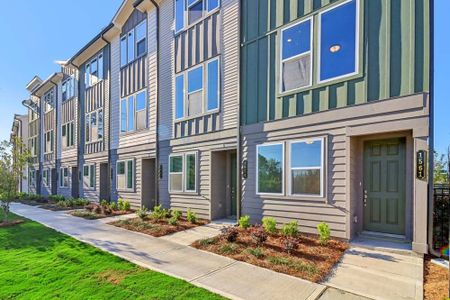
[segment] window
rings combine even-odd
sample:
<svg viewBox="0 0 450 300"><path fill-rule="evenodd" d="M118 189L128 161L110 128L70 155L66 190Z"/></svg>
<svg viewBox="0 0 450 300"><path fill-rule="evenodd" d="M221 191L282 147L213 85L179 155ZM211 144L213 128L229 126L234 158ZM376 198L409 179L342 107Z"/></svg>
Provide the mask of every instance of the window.
<svg viewBox="0 0 450 300"><path fill-rule="evenodd" d="M310 195L323 196L323 139L316 139L314 140L297 141L290 143L290 161L289 165L290 169L290 195Z"/></svg>
<svg viewBox="0 0 450 300"><path fill-rule="evenodd" d="M44 112L48 112L53 109L54 105L55 105L54 98L54 90L52 89L44 95Z"/></svg>
<svg viewBox="0 0 450 300"><path fill-rule="evenodd" d="M62 100L63 102L74 97L75 93L75 80L73 76L71 76L62 83Z"/></svg>
<svg viewBox="0 0 450 300"><path fill-rule="evenodd" d="M30 170L29 173L29 182L30 186L36 186L36 171L34 170Z"/></svg>
<svg viewBox="0 0 450 300"><path fill-rule="evenodd" d="M176 109L175 107L176 115L175 119L179 119L184 117L184 75L180 75L176 77Z"/></svg>
<svg viewBox="0 0 450 300"><path fill-rule="evenodd" d="M86 142L94 142L103 139L104 135L104 118L103 109L99 109L99 110L91 112L86 115L86 129L85 127L86 133Z"/></svg>
<svg viewBox="0 0 450 300"><path fill-rule="evenodd" d="M86 63L85 72L85 82L86 88L88 88L94 85L103 79L104 75L103 56L103 54L97 54L87 65Z"/></svg>
<svg viewBox="0 0 450 300"><path fill-rule="evenodd" d="M70 147L74 145L74 123L73 121L62 125L62 137L61 141L62 145L62 148L66 148Z"/></svg>
<svg viewBox="0 0 450 300"><path fill-rule="evenodd" d="M98 112L98 117L97 134L97 139L103 139L104 131L104 124L103 111L101 108Z"/></svg>
<svg viewBox="0 0 450 300"><path fill-rule="evenodd" d="M358 24L358 8L357 0L351 0L336 6L319 14L320 34L320 52L319 77L318 81L321 82L352 75L357 73L358 57L357 53L358 43L358 32L357 28Z"/></svg>
<svg viewBox="0 0 450 300"><path fill-rule="evenodd" d="M169 158L170 162L169 163L169 190L175 192L179 192L183 191L183 156L181 155L174 155Z"/></svg>
<svg viewBox="0 0 450 300"><path fill-rule="evenodd" d="M51 173L50 169L44 169L43 172L43 184L48 187L50 186L51 180Z"/></svg>
<svg viewBox="0 0 450 300"><path fill-rule="evenodd" d="M219 59L213 59L193 69L189 70L185 74L181 74L176 77L175 84L176 93L175 100L175 119L181 119L200 115L204 113L218 110L220 106L220 90ZM185 84L188 88L185 89Z"/></svg>
<svg viewBox="0 0 450 300"><path fill-rule="evenodd" d="M175 0L175 32L177 33L185 28L185 26L190 25L196 22L201 19L207 14L219 8L220 4L220 0ZM187 17L187 23L186 25L185 19L185 13Z"/></svg>
<svg viewBox="0 0 450 300"><path fill-rule="evenodd" d="M312 84L312 78L311 74L312 70L312 56L311 52L312 42L312 19L308 19L282 30L281 35L281 67L280 65L281 92L284 92L309 86Z"/></svg>
<svg viewBox="0 0 450 300"><path fill-rule="evenodd" d="M147 92L148 91L144 90L137 93L126 98L121 100L121 113L120 111L121 119L121 133L131 132L137 130L145 129L148 126L147 121Z"/></svg>
<svg viewBox="0 0 450 300"><path fill-rule="evenodd" d="M121 37L120 43L121 55L121 66L124 66L147 53L147 43L146 39L147 35L147 20L144 20L135 27Z"/></svg>
<svg viewBox="0 0 450 300"><path fill-rule="evenodd" d="M84 178L83 183L85 187L91 189L95 189L95 184L96 180L95 175L96 177L96 170L95 165L85 165L83 169L83 176Z"/></svg>
<svg viewBox="0 0 450 300"><path fill-rule="evenodd" d="M284 144L267 144L265 145L257 145L257 194L282 194L284 191L283 187L284 183Z"/></svg>
<svg viewBox="0 0 450 300"><path fill-rule="evenodd" d="M134 189L134 160L127 160L125 161L121 161L117 162L117 174L116 176L117 188L123 190L129 189L128 190Z"/></svg>
<svg viewBox="0 0 450 300"><path fill-rule="evenodd" d="M187 103L187 116L193 116L201 114L203 110L202 108L203 102L203 67L201 66L189 71L188 72L188 80Z"/></svg>
<svg viewBox="0 0 450 300"><path fill-rule="evenodd" d="M64 168L60 168L60 187L68 187L69 185L69 175L68 168L66 167L62 167Z"/></svg>
<svg viewBox="0 0 450 300"><path fill-rule="evenodd" d="M90 140L90 114L88 114L86 115L85 124L85 138L86 142L89 142Z"/></svg>
<svg viewBox="0 0 450 300"><path fill-rule="evenodd" d="M174 192L197 192L197 153L195 152L181 154L171 155L169 159L169 191Z"/></svg>
<svg viewBox="0 0 450 300"><path fill-rule="evenodd" d="M53 130L47 131L49 132L44 133L44 153L49 153L53 152L53 143L54 139L53 134Z"/></svg>

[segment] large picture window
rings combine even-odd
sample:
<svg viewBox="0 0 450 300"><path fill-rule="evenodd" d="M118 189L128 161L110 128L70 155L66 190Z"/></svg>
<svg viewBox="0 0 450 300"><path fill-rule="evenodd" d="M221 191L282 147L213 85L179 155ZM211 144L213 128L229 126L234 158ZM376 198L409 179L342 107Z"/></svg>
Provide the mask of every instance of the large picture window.
<svg viewBox="0 0 450 300"><path fill-rule="evenodd" d="M315 140L296 141L290 143L290 160L289 164L290 172L290 195L308 195L323 196L323 159L324 155L323 150L323 139L313 139Z"/></svg>
<svg viewBox="0 0 450 300"><path fill-rule="evenodd" d="M132 62L136 59L146 54L147 52L147 44L146 40L147 34L147 20L144 20L135 27L121 37L120 43L121 55L121 65L122 67Z"/></svg>
<svg viewBox="0 0 450 300"><path fill-rule="evenodd" d="M134 160L126 160L122 161L118 161L117 164L117 174L116 176L117 188L121 190L132 190L134 187Z"/></svg>
<svg viewBox="0 0 450 300"><path fill-rule="evenodd" d="M147 120L147 106L147 98L146 89L135 94L121 100L121 110L120 115L121 123L120 127L121 129L121 133L134 132L132 131L144 129L148 127Z"/></svg>
<svg viewBox="0 0 450 300"><path fill-rule="evenodd" d="M257 194L282 194L284 191L283 187L284 183L284 144L281 143L277 144L273 144L257 145Z"/></svg>
<svg viewBox="0 0 450 300"><path fill-rule="evenodd" d="M358 43L358 0L351 0L336 6L319 14L320 49L319 82L327 81L338 78L349 76L357 73L358 63L358 57L357 53Z"/></svg>
<svg viewBox="0 0 450 300"><path fill-rule="evenodd" d="M175 119L178 119L194 117L206 113L216 111L220 108L220 66L219 59L215 58L182 74L178 75L175 80Z"/></svg>
<svg viewBox="0 0 450 300"><path fill-rule="evenodd" d="M192 153L175 154L170 156L169 161L169 191L174 192L188 192L192 193L197 191L197 152L190 152Z"/></svg>
<svg viewBox="0 0 450 300"><path fill-rule="evenodd" d="M309 86L312 84L312 78L311 74L312 70L312 54L311 50L312 46L312 19L307 19L282 30L281 35L281 64L280 68L281 88L281 92L285 92Z"/></svg>

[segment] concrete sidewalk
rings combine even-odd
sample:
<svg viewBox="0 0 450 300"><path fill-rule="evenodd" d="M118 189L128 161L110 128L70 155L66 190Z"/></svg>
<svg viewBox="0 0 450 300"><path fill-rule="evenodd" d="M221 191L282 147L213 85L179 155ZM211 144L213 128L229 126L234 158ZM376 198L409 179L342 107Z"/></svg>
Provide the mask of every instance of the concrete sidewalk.
<svg viewBox="0 0 450 300"><path fill-rule="evenodd" d="M157 238L105 224L105 220L87 220L69 215L64 212L55 212L21 204L13 203L11 207L11 212L38 222L63 233L139 265L165 274L185 280L197 286L202 287L232 299L298 299L318 299L327 287L282 274L193 248L173 241L169 238Z"/></svg>

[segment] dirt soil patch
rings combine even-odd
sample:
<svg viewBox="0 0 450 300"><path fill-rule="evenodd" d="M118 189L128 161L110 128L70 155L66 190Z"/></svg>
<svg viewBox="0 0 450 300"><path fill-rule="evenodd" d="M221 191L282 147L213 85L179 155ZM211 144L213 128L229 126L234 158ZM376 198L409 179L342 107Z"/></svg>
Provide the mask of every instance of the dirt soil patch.
<svg viewBox="0 0 450 300"><path fill-rule="evenodd" d="M107 270L102 272L98 274L98 277L100 281L106 281L115 285L119 285L128 275L132 273L132 271L130 270L114 270L110 269L112 270Z"/></svg>
<svg viewBox="0 0 450 300"><path fill-rule="evenodd" d="M185 230L204 225L209 222L205 220L199 220L194 224L187 221L186 218L182 217L179 219L176 225L170 225L166 219L159 220L155 220L150 218L143 220L139 217L125 220L121 220L110 223L112 225L123 228L133 231L144 233L155 237L159 237Z"/></svg>
<svg viewBox="0 0 450 300"><path fill-rule="evenodd" d="M8 227L17 225L25 222L23 221L25 220L23 220L17 219L19 220L14 220L6 222L0 222L0 228L4 227Z"/></svg>
<svg viewBox="0 0 450 300"><path fill-rule="evenodd" d="M431 262L431 257L425 257L424 264L424 300L439 300L448 299L449 281L449 270L443 267L437 265Z"/></svg>
<svg viewBox="0 0 450 300"><path fill-rule="evenodd" d="M133 212L129 211L113 211L109 214L96 213L84 209L82 210L77 210L70 212L70 214L77 217L81 217L85 219L92 220L99 219L116 216L125 215Z"/></svg>
<svg viewBox="0 0 450 300"><path fill-rule="evenodd" d="M285 251L284 244L284 237L280 235L276 234L269 235L266 241L262 245L257 246L251 235L249 230L242 229L238 229L239 233L235 242L228 242L224 235L220 235L216 237L198 241L192 244L193 247L211 252L275 271L308 280L314 282L320 282L325 279L335 265L340 260L346 249L348 249L348 243L337 240L329 240L328 244L324 246L320 245L316 236L308 235L303 234L296 239L298 243L297 249L290 251L290 255Z"/></svg>

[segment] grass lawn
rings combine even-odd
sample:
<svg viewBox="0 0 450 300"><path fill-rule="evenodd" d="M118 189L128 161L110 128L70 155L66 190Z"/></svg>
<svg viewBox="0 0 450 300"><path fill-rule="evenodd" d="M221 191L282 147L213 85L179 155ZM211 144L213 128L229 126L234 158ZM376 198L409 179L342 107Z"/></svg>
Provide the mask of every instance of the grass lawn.
<svg viewBox="0 0 450 300"><path fill-rule="evenodd" d="M219 296L181 280L139 267L131 263L69 237L30 220L11 227L0 228L0 299L224 299ZM11 214L11 221L20 217Z"/></svg>

